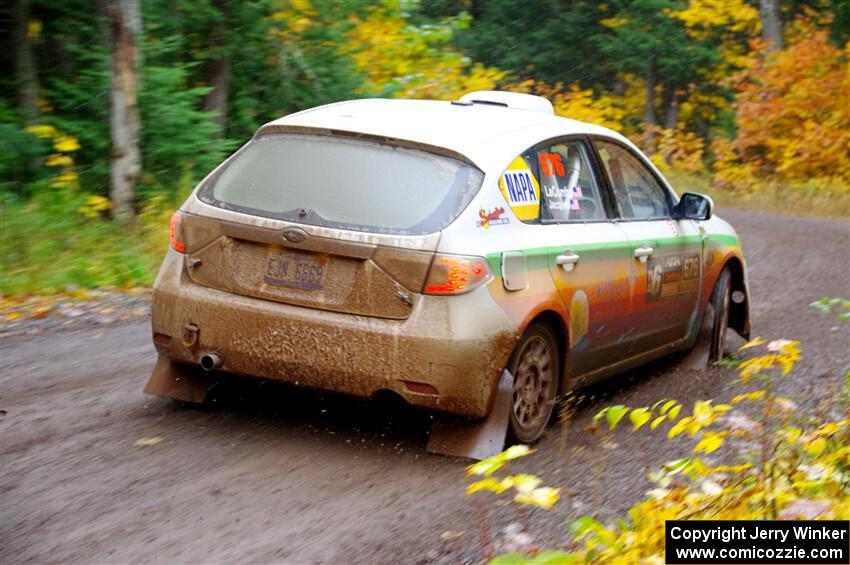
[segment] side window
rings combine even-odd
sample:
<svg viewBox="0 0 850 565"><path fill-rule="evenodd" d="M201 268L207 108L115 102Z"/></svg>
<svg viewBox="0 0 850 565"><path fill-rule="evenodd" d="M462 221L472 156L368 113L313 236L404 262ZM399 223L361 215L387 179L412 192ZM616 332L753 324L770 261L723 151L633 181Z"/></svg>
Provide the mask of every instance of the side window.
<svg viewBox="0 0 850 565"><path fill-rule="evenodd" d="M593 174L585 144L580 141L565 141L546 145L538 148L537 156L542 198L540 213L541 222L560 222L601 220L606 218L605 211L598 183Z"/></svg>
<svg viewBox="0 0 850 565"><path fill-rule="evenodd" d="M602 141L595 141L601 160L611 182L616 204L620 217L627 219L652 219L669 217L670 213L665 189L660 185L647 167L636 157L624 148L615 144Z"/></svg>

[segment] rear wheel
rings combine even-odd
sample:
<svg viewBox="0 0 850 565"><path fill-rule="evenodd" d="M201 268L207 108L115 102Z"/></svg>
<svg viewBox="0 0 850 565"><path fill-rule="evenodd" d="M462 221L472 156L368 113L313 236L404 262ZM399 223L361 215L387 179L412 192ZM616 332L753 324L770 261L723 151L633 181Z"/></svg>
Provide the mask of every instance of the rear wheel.
<svg viewBox="0 0 850 565"><path fill-rule="evenodd" d="M552 330L545 324L538 323L530 327L520 340L508 364L508 369L514 377L510 418L510 429L513 439L521 443L533 443L543 434L552 414L558 387L559 361L557 342Z"/></svg>
<svg viewBox="0 0 850 565"><path fill-rule="evenodd" d="M711 325L709 363L713 363L725 358L726 338L728 330L729 313L731 297L731 273L728 268L724 268L719 277L711 297L708 310L706 314Z"/></svg>

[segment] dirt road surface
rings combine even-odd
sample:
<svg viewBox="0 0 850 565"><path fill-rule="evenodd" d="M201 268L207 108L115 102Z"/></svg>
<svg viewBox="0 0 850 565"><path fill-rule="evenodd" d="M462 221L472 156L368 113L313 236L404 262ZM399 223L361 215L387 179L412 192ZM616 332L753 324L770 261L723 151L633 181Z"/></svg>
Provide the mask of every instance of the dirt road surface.
<svg viewBox="0 0 850 565"><path fill-rule="evenodd" d="M301 563L479 562L488 550L478 534L482 523L472 500L464 495L466 461L424 453L431 416L426 412L374 404L272 384L238 383L211 409L199 410L141 393L155 358L146 321L74 331L67 329L3 338L0 397L0 562L122 563L127 562L278 562ZM827 401L849 363L848 326L806 307L821 296L850 297L850 230L845 222L787 218L728 210L720 212L738 228L749 261L754 335L800 339L805 357L794 375L782 381L781 388L807 410L820 413L834 409ZM565 495L553 512L529 511L522 517L537 543L557 543L567 532L565 523L586 512L615 517L651 488L644 471L682 453L682 445L617 432L617 449L606 450L604 466L599 465L600 441L584 430L593 414L608 404L646 405L662 398L676 398L688 406L696 399L732 396L734 372L726 370L688 370L675 360L666 360L627 374L588 392L568 426L553 425L534 453L514 467L541 475L547 484L565 487ZM489 527L498 545L502 529L519 518L513 508L482 496Z"/></svg>

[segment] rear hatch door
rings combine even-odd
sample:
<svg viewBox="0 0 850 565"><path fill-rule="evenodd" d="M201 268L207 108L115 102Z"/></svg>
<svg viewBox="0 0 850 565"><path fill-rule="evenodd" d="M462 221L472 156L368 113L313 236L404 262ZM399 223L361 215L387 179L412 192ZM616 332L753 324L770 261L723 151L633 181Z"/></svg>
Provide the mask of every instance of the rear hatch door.
<svg viewBox="0 0 850 565"><path fill-rule="evenodd" d="M384 140L299 134L273 134L256 137L199 186L197 202L190 199L183 221L188 276L197 284L256 298L337 312L396 319L408 317L428 275L441 230L458 216L480 188L484 173L465 161Z"/></svg>

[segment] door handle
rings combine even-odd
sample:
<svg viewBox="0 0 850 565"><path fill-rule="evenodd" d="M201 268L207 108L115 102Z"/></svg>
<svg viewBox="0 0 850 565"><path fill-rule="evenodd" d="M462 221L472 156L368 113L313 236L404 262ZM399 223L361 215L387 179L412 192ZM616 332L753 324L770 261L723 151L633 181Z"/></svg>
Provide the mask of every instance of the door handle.
<svg viewBox="0 0 850 565"><path fill-rule="evenodd" d="M565 251L564 253L556 257L556 263L560 266L566 271L569 272L573 270L575 265L579 260L580 256L571 251Z"/></svg>
<svg viewBox="0 0 850 565"><path fill-rule="evenodd" d="M644 244L634 250L634 257L639 259L641 263L646 263L649 256L651 256L654 251L654 248L648 245Z"/></svg>

